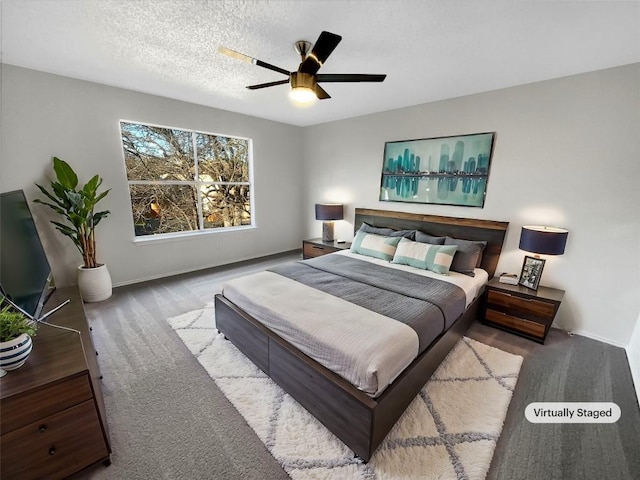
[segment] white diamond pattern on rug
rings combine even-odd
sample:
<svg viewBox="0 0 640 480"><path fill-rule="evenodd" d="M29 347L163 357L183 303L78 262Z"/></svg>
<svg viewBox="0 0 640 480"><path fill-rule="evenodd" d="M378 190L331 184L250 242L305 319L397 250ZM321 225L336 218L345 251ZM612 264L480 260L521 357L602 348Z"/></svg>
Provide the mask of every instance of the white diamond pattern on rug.
<svg viewBox="0 0 640 480"><path fill-rule="evenodd" d="M438 438L438 430L428 409L424 401L417 397L409 406L402 416L386 437L386 442L390 442L396 440L404 440L420 436ZM409 420L405 421L405 417L412 418L418 418L423 419L419 422L415 422Z"/></svg>
<svg viewBox="0 0 640 480"><path fill-rule="evenodd" d="M496 441L488 440L480 440L473 442L466 442L457 444L454 448L456 456L457 456L461 464L464 465L464 470L468 478L482 478L485 476L489 466L484 459L483 452L489 449L494 450L496 445Z"/></svg>
<svg viewBox="0 0 640 480"><path fill-rule="evenodd" d="M215 311L211 303L204 308L168 319L170 325L293 480L361 480L480 479L486 477L523 359L467 338L460 340L409 407L367 464L354 457L348 448L222 336L215 329Z"/></svg>
<svg viewBox="0 0 640 480"><path fill-rule="evenodd" d="M242 416L246 418L250 416L252 419L251 425L254 430L262 442L266 443L272 431L272 414L273 404L267 405L272 408L265 408L265 399L275 399L278 394L279 387L276 385L265 376L264 378L219 378L216 382L221 390Z"/></svg>
<svg viewBox="0 0 640 480"><path fill-rule="evenodd" d="M347 447L335 436L327 432L326 428L315 419L289 395L285 395L279 411L277 424L274 433L272 452L276 458L286 458L290 462L308 463L310 457L314 462L321 461L331 461L336 458L352 455Z"/></svg>
<svg viewBox="0 0 640 480"><path fill-rule="evenodd" d="M376 452L370 462L376 474L376 480L443 478L456 478L455 471L452 465L446 448L442 445L432 445L428 447L420 446L408 446L391 450L384 450Z"/></svg>

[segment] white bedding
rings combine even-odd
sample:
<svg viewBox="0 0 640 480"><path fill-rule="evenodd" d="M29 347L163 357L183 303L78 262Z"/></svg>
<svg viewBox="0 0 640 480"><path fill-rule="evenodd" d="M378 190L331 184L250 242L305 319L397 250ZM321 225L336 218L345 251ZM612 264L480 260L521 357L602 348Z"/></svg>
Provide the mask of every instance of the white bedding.
<svg viewBox="0 0 640 480"><path fill-rule="evenodd" d="M334 296L272 272L265 271L231 280L223 284L223 295L263 324L319 363L336 373L367 394L376 397L417 357L419 350L418 336L412 328L402 323ZM448 281L461 287L465 292L468 306L489 277L484 270L476 269L476 277L471 277L455 273L445 276L403 265L399 265L346 251L331 255L345 255L375 263L388 268L395 268ZM363 337L362 331L369 332Z"/></svg>
<svg viewBox="0 0 640 480"><path fill-rule="evenodd" d="M341 376L364 392L376 396L403 370L417 357L419 345L418 335L411 327L329 294L274 273L265 271L232 280L223 285L223 295L263 324L325 367ZM363 331L369 332L365 337Z"/></svg>

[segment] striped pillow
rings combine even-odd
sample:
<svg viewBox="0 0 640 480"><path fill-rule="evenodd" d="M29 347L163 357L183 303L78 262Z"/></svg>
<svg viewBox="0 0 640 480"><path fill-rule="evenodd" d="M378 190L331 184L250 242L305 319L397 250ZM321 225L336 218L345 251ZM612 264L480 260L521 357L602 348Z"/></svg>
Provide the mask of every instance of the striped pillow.
<svg viewBox="0 0 640 480"><path fill-rule="evenodd" d="M403 237L390 237L367 233L359 230L356 235L352 243L351 248L352 252L385 260L392 260L398 243Z"/></svg>
<svg viewBox="0 0 640 480"><path fill-rule="evenodd" d="M436 245L412 241L402 238L398 245L391 263L403 264L426 270L432 271L436 273L448 275L457 247L454 245Z"/></svg>

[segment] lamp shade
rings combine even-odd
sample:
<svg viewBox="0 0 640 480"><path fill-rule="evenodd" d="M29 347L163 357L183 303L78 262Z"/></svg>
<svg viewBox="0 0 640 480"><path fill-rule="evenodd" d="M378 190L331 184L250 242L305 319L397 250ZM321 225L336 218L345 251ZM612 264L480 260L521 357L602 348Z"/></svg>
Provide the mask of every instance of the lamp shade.
<svg viewBox="0 0 640 480"><path fill-rule="evenodd" d="M316 220L343 220L343 204L315 204L315 214Z"/></svg>
<svg viewBox="0 0 640 480"><path fill-rule="evenodd" d="M538 254L555 255L562 255L564 252L568 234L567 230L559 228L540 226L523 226L521 232L519 249Z"/></svg>

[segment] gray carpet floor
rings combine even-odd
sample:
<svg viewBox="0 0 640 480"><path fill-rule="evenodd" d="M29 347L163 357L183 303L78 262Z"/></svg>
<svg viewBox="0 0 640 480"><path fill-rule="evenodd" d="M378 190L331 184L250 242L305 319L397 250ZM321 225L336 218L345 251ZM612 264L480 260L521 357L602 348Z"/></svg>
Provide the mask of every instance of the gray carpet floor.
<svg viewBox="0 0 640 480"><path fill-rule="evenodd" d="M111 466L97 465L77 475L74 479L284 479L289 478L166 322L167 318L199 308L210 301L226 279L267 268L272 265L299 258L298 252L117 288L110 300L85 306L104 379L102 383L113 451ZM475 322L467 335L483 343L526 357L488 477L490 479L640 479L640 413L624 349L552 329L545 346ZM534 401L613 401L622 408L622 419L615 424L531 424L524 417L525 406Z"/></svg>

